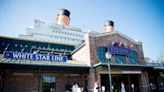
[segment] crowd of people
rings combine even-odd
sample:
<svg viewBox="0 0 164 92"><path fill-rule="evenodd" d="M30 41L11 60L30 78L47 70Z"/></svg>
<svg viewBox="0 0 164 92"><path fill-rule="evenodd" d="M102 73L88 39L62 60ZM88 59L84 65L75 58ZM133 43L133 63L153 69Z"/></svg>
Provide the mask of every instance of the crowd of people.
<svg viewBox="0 0 164 92"><path fill-rule="evenodd" d="M74 82L73 86L72 87L72 92L81 92L80 88L78 86L77 82ZM98 82L95 82L93 92L104 92L106 91L101 91L100 86L99 87ZM119 92L126 92L124 83L122 81L121 83L121 88Z"/></svg>

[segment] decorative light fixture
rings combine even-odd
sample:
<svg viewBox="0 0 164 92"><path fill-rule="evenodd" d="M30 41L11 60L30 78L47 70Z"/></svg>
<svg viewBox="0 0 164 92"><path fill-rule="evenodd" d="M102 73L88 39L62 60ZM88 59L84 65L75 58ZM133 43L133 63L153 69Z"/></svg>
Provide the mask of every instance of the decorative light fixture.
<svg viewBox="0 0 164 92"><path fill-rule="evenodd" d="M5 49L6 52L8 49L9 45L8 43Z"/></svg>
<svg viewBox="0 0 164 92"><path fill-rule="evenodd" d="M15 44L15 48L16 47L19 45Z"/></svg>
<svg viewBox="0 0 164 92"><path fill-rule="evenodd" d="M5 49L6 52L8 49L8 45Z"/></svg>
<svg viewBox="0 0 164 92"><path fill-rule="evenodd" d="M112 56L108 51L105 55L108 60L111 59Z"/></svg>
<svg viewBox="0 0 164 92"><path fill-rule="evenodd" d="M116 43L113 41L112 44L113 45Z"/></svg>
<svg viewBox="0 0 164 92"><path fill-rule="evenodd" d="M120 41L119 46L120 47L122 47L122 43Z"/></svg>
<svg viewBox="0 0 164 92"><path fill-rule="evenodd" d="M24 52L25 48L24 50L24 46L21 51L22 52Z"/></svg>
<svg viewBox="0 0 164 92"><path fill-rule="evenodd" d="M126 46L126 42L125 41L124 46Z"/></svg>
<svg viewBox="0 0 164 92"><path fill-rule="evenodd" d="M112 56L112 54L108 52L105 53L106 58L108 61L108 65L109 77L110 88L110 92L112 92L112 84L111 71L110 64L110 60Z"/></svg>
<svg viewBox="0 0 164 92"><path fill-rule="evenodd" d="M26 48L29 46L25 45Z"/></svg>

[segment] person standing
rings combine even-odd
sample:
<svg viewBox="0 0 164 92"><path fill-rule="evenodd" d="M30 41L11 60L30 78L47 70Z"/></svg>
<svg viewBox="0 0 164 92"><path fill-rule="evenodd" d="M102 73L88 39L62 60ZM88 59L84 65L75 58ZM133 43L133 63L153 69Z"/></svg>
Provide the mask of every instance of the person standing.
<svg viewBox="0 0 164 92"><path fill-rule="evenodd" d="M99 87L97 82L95 82L94 89L94 91L92 92L99 92Z"/></svg>
<svg viewBox="0 0 164 92"><path fill-rule="evenodd" d="M72 92L78 92L78 87L77 82L74 82L74 85L72 87Z"/></svg>
<svg viewBox="0 0 164 92"><path fill-rule="evenodd" d="M125 86L123 82L121 82L121 92L127 92L125 90Z"/></svg>

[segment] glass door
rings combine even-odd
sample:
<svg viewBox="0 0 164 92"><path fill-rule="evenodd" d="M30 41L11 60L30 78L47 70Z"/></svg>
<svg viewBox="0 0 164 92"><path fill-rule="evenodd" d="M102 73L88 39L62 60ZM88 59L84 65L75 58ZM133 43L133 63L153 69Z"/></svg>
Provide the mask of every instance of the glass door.
<svg viewBox="0 0 164 92"><path fill-rule="evenodd" d="M56 88L56 81L55 76L50 75L46 75L42 77L42 92L55 92Z"/></svg>

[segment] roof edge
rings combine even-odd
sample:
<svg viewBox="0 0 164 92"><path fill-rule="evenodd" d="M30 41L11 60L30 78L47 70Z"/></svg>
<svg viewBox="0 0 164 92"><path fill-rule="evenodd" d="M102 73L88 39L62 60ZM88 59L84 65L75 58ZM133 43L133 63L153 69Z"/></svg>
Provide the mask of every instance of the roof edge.
<svg viewBox="0 0 164 92"><path fill-rule="evenodd" d="M89 36L100 37L109 35L118 34L123 37L131 41L136 44L142 45L142 42L136 41L130 37L118 31L115 31L111 32L105 32L94 35L91 35Z"/></svg>
<svg viewBox="0 0 164 92"><path fill-rule="evenodd" d="M84 46L85 46L85 41L83 42L71 52L71 56L73 54L79 50Z"/></svg>

